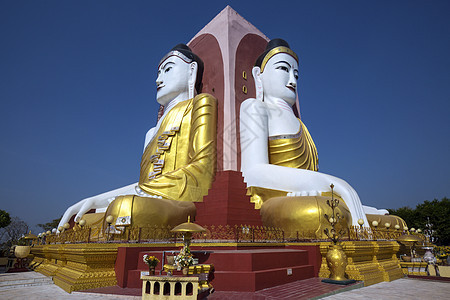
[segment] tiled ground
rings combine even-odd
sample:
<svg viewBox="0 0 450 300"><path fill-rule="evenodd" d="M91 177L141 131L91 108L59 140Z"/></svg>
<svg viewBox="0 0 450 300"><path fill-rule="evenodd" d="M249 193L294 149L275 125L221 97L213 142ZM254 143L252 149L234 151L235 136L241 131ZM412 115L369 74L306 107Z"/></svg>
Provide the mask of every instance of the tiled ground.
<svg viewBox="0 0 450 300"><path fill-rule="evenodd" d="M92 289L81 291L80 292L80 293L84 293L105 294L116 294L120 295L137 296L141 296L142 294L142 289L140 288L121 288L118 286L114 286L112 287L108 287Z"/></svg>
<svg viewBox="0 0 450 300"><path fill-rule="evenodd" d="M254 293L250 292L216 292L208 297L209 300L232 299L234 300L239 299L269 299L309 299L323 295L330 295L337 292L358 288L362 287L362 283L359 283L347 286L336 285L332 284L322 283L320 278L313 278L308 279L258 291ZM141 289L123 289L117 286L113 287L109 287L87 290L82 292L108 294L135 295L141 295Z"/></svg>
<svg viewBox="0 0 450 300"><path fill-rule="evenodd" d="M372 299L390 299L394 300L417 299L430 299L435 300L446 299L450 299L450 282L446 281L437 281L417 279L404 278L389 282L381 282L381 283L355 290L338 294L323 299L330 300L344 300L363 299L367 300Z"/></svg>
<svg viewBox="0 0 450 300"><path fill-rule="evenodd" d="M363 300L374 299L431 299L435 300L442 299L450 299L450 282L446 281L439 281L404 278L390 282L384 282L367 287L357 288L358 285L345 287L334 285L322 283L319 278L314 278L301 281L295 282L272 288L258 291L254 293L217 292L208 297L209 300L226 299L238 300L242 299L259 300L290 299L317 299L319 294L325 296L337 291L341 292L324 298L325 299L341 299L346 300L359 299ZM3 287L0 291L0 299L5 300L14 299L47 300L51 299L60 300L66 299L73 300L85 300L108 299L134 300L141 299L141 296L119 295L115 295L100 293L92 293L96 290L90 290L89 293L83 292L75 292L70 295L55 285L46 283L38 286L24 286L12 288ZM32 272L27 273L5 274L0 274L0 283L4 283L7 281L13 281L42 279L43 275ZM126 290L115 287L108 292L115 292L130 293L130 290ZM139 289L133 289L132 293L136 295ZM348 292L344 290L354 288Z"/></svg>
<svg viewBox="0 0 450 300"><path fill-rule="evenodd" d="M254 293L248 292L245 293L241 292L217 292L208 297L208 300L212 300L233 299L233 300L240 299L265 300L286 299L312 299L324 295L328 295L345 290L349 290L362 287L362 283L357 283L352 285L346 286L325 283L321 282L321 278L311 278L309 279L303 280L286 284L271 288L261 290Z"/></svg>
<svg viewBox="0 0 450 300"><path fill-rule="evenodd" d="M135 297L131 296L109 295L96 294L76 293L69 294L51 282L48 282L47 277L41 274L34 272L25 272L21 273L6 273L0 274L0 300L16 300L20 299L39 300L62 300L66 299L75 300L98 300L103 299L108 300L112 299L131 300L141 299L141 296Z"/></svg>

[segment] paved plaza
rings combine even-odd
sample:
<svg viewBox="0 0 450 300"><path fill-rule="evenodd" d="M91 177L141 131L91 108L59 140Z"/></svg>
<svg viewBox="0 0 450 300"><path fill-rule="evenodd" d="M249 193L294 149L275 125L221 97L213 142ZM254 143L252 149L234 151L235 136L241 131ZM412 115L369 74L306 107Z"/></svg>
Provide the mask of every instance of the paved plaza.
<svg viewBox="0 0 450 300"><path fill-rule="evenodd" d="M14 299L47 300L52 299L56 300L65 299L73 300L116 299L126 299L133 300L142 298L138 296L117 295L76 292L69 294L53 284L50 278L35 272L0 274L0 299L5 300ZM448 299L450 292L450 282L436 281L404 278L390 282L384 282L367 287L357 288L326 297L321 299L420 299ZM250 293L241 294L240 299L265 299L269 300L280 299L280 293L278 296L258 292L254 294ZM213 299L230 299L237 300L236 295L218 292L210 297ZM284 299L307 299L307 297L300 297L296 294L289 297L281 297Z"/></svg>
<svg viewBox="0 0 450 300"><path fill-rule="evenodd" d="M434 299L432 300L446 299L450 299L450 282L425 280L403 278L390 282L383 282L366 287L345 292L323 298L321 299L343 299L349 300L356 299L363 299L367 300L372 299L421 299Z"/></svg>

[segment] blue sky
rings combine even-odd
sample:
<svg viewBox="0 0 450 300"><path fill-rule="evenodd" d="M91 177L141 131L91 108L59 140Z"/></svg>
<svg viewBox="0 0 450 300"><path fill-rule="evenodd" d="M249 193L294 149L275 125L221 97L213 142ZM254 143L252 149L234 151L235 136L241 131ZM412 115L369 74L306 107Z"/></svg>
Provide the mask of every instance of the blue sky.
<svg viewBox="0 0 450 300"><path fill-rule="evenodd" d="M161 57L177 43L186 43L228 4L242 16L270 38L281 37L288 41L300 57L300 98L302 117L314 139L319 152L320 171L338 176L348 181L358 191L363 204L384 208L413 207L420 202L448 196L450 161L450 1L295 1L278 3L273 1L108 1L50 1L0 1L0 102L1 106L0 131L0 207L32 225L49 221L62 215L66 208L81 199L138 181L140 159L146 131L155 124L157 111L155 82L157 65Z"/></svg>

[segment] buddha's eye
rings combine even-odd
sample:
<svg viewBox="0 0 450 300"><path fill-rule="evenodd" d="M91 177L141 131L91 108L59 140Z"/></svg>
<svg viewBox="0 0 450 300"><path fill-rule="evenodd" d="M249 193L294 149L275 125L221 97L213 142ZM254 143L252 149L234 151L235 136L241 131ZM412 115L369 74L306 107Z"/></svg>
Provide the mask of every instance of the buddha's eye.
<svg viewBox="0 0 450 300"><path fill-rule="evenodd" d="M171 67L169 67L166 69L165 70L166 73L173 68Z"/></svg>
<svg viewBox="0 0 450 300"><path fill-rule="evenodd" d="M295 74L294 76L297 81L299 77L298 74Z"/></svg>
<svg viewBox="0 0 450 300"><path fill-rule="evenodd" d="M290 72L289 71L288 67L284 66L279 66L275 69L279 69L286 72Z"/></svg>

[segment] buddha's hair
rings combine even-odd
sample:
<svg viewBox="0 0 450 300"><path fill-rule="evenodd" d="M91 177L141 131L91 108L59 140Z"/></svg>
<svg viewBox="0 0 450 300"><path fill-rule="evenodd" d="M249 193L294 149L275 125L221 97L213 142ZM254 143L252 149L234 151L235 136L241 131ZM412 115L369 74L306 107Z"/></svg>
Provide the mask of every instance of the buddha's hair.
<svg viewBox="0 0 450 300"><path fill-rule="evenodd" d="M183 44L179 44L177 45L170 50L173 51L178 51L180 52L188 58L193 60L193 61L197 62L198 67L197 69L197 73L195 86L197 93L201 93L202 84L202 80L204 69L204 64L200 57L194 53L192 51L187 45Z"/></svg>
<svg viewBox="0 0 450 300"><path fill-rule="evenodd" d="M293 54L297 61L298 61L297 55L293 52L288 43L284 40L279 38L275 38L275 39L270 40L266 47L265 51L258 57L254 65L261 68L264 59L269 52L273 49L279 47L285 47L289 49L290 54Z"/></svg>

